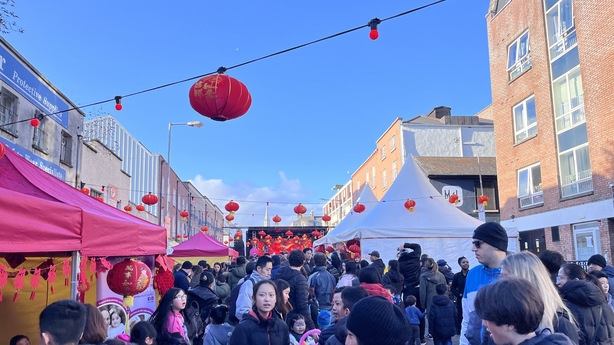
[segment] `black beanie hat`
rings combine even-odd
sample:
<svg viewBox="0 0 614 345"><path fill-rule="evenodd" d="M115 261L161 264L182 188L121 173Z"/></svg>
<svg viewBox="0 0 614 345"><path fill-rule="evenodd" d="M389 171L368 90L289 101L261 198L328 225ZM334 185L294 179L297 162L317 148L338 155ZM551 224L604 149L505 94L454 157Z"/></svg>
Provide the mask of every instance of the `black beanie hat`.
<svg viewBox="0 0 614 345"><path fill-rule="evenodd" d="M473 239L482 240L490 245L503 251L507 251L508 243L508 236L505 229L498 223L494 222L487 222L477 227L474 231L473 235Z"/></svg>
<svg viewBox="0 0 614 345"><path fill-rule="evenodd" d="M601 255L599 254L595 254L588 259L588 265L593 264L595 264L603 268L607 265L606 259Z"/></svg>
<svg viewBox="0 0 614 345"><path fill-rule="evenodd" d="M383 297L379 296L369 296L358 301L352 308L347 321L347 329L353 333L358 339L360 344L369 345L404 345L407 341L407 337L406 333L410 326L409 322L402 309Z"/></svg>
<svg viewBox="0 0 614 345"><path fill-rule="evenodd" d="M193 265L190 261L184 261L181 268L184 269L192 269Z"/></svg>

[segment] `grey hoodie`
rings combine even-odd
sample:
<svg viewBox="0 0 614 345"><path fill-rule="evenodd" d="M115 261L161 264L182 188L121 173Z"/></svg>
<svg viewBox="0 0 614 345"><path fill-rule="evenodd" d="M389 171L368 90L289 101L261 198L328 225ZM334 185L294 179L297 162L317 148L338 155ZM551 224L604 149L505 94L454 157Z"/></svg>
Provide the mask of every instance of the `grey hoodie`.
<svg viewBox="0 0 614 345"><path fill-rule="evenodd" d="M230 337L235 327L230 326L227 322L223 324L210 324L206 327L204 341L203 345L229 345Z"/></svg>

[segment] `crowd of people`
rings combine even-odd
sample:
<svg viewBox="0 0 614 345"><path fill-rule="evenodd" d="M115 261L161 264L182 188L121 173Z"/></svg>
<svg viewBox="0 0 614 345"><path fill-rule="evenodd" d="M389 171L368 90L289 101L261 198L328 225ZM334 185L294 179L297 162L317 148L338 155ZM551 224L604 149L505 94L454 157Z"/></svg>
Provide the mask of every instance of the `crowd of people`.
<svg viewBox="0 0 614 345"><path fill-rule="evenodd" d="M405 243L398 248L397 258L384 263L377 251L368 253L371 262L348 257L346 253L313 253L312 249L250 258L240 257L233 264L215 263L212 268L204 260L195 265L187 261L176 267L175 286L164 294L150 320L137 323L128 334L109 337L107 324L98 308L66 300L50 304L40 315L40 345L110 344L123 345L127 343L169 345L181 344L198 345L286 345L290 344L325 345L424 345L429 338L436 345L451 345L453 336L459 335L460 345L587 345L611 343L614 338L614 303L609 287L614 281L614 270L599 253L588 260L588 269L565 261L560 253L545 250L539 257L529 252L507 253L508 239L505 229L496 223L484 223L474 230L471 250L480 264L470 269L466 256L458 258L459 272L453 273L445 259L427 256L418 243ZM15 336L10 345L28 345L26 336Z"/></svg>

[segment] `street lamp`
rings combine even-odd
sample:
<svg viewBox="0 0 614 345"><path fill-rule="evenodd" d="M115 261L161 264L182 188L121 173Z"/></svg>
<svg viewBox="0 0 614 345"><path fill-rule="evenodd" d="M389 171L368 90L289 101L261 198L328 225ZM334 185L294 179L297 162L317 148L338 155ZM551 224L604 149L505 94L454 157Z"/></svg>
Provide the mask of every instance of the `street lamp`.
<svg viewBox="0 0 614 345"><path fill-rule="evenodd" d="M171 142L172 126L178 126L182 125L199 128L204 126L204 123L197 121L189 121L191 122L173 123L169 123L168 130L169 135L168 138L168 143L167 166L167 176L166 209L166 216L170 218L170 208L169 204L170 196L170 177L171 168L170 164L171 160ZM177 236L177 228L174 235Z"/></svg>

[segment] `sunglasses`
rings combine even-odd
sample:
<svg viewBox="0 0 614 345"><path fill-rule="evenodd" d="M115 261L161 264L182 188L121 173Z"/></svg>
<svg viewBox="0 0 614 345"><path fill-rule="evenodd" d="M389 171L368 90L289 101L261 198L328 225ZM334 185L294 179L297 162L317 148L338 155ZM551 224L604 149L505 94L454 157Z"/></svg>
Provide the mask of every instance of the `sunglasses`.
<svg viewBox="0 0 614 345"><path fill-rule="evenodd" d="M474 241L472 243L478 250L481 246L483 242L484 244L484 241L478 240Z"/></svg>

